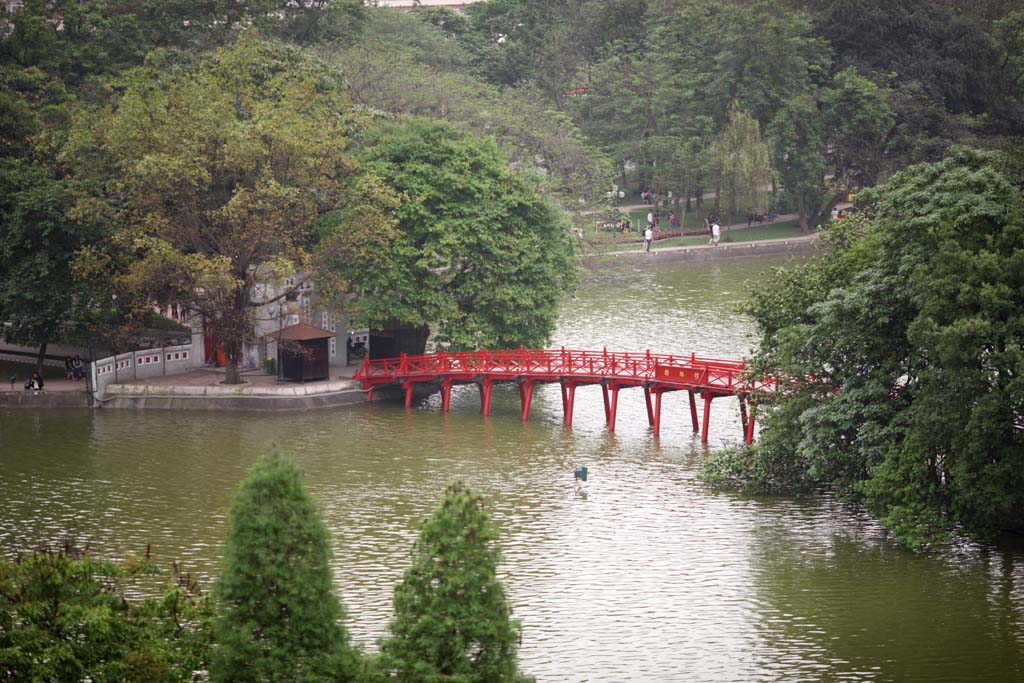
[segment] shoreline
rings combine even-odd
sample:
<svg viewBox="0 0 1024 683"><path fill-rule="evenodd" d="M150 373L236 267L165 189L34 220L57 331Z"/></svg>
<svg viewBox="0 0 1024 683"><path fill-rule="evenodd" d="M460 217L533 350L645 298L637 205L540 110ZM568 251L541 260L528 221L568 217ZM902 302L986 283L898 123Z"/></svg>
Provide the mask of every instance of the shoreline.
<svg viewBox="0 0 1024 683"><path fill-rule="evenodd" d="M611 268L622 265L636 265L638 259L642 258L652 265L686 262L706 261L719 259L782 255L806 255L818 253L824 248L820 235L814 234L802 237L744 242L721 243L717 246L703 245L684 247L670 247L645 251L641 248L634 250L583 254L577 262L590 269Z"/></svg>

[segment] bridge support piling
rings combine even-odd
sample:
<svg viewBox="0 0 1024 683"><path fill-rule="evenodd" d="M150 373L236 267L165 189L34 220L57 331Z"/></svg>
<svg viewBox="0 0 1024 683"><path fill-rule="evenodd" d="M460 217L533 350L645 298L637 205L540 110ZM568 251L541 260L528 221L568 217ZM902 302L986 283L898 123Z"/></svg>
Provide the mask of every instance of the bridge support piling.
<svg viewBox="0 0 1024 683"><path fill-rule="evenodd" d="M483 416L490 416L493 382L490 380L484 379L479 382L478 385L481 401L481 412Z"/></svg>
<svg viewBox="0 0 1024 683"><path fill-rule="evenodd" d="M749 408L749 418L744 424L744 438L746 445L751 445L753 441L755 422L755 405L751 400Z"/></svg>
<svg viewBox="0 0 1024 683"><path fill-rule="evenodd" d="M649 421L649 426L653 426L655 421L651 399L651 392L650 387L646 386L644 388L644 395L648 419Z"/></svg>
<svg viewBox="0 0 1024 683"><path fill-rule="evenodd" d="M653 424L653 437L659 437L660 433L661 415L662 393L663 393L661 389L655 389L654 393L655 395L654 419Z"/></svg>
<svg viewBox="0 0 1024 683"><path fill-rule="evenodd" d="M534 386L534 380L521 380L519 384L519 390L520 394L522 411L521 420L524 422L528 421Z"/></svg>
<svg viewBox="0 0 1024 683"><path fill-rule="evenodd" d="M709 393L704 393L703 429L701 435L701 443L706 445L708 443L710 419L711 405L713 399L713 395Z"/></svg>
<svg viewBox="0 0 1024 683"><path fill-rule="evenodd" d="M571 427L573 421L574 405L574 400L576 384L571 382L564 382L561 384L564 424Z"/></svg>
<svg viewBox="0 0 1024 683"><path fill-rule="evenodd" d="M407 380L402 383L402 387L405 392L404 407L407 409L411 408L412 399L413 395L413 382Z"/></svg>
<svg viewBox="0 0 1024 683"><path fill-rule="evenodd" d="M688 391L689 399L689 403L692 425L693 433L699 433L700 429L695 393L692 389Z"/></svg>
<svg viewBox="0 0 1024 683"><path fill-rule="evenodd" d="M605 383L601 385L602 389L604 408L605 411L606 423L610 421L610 417L611 413L609 397L608 387Z"/></svg>
<svg viewBox="0 0 1024 683"><path fill-rule="evenodd" d="M748 414L746 402L746 398L742 394L739 398L739 404L741 420L741 426L743 433L744 441L746 436L748 421Z"/></svg>
<svg viewBox="0 0 1024 683"><path fill-rule="evenodd" d="M442 398L442 412L449 412L450 408L452 385L452 380L443 380L439 382Z"/></svg>
<svg viewBox="0 0 1024 683"><path fill-rule="evenodd" d="M619 391L621 387L616 384L609 387L611 395L610 400L610 409L608 415L608 429L610 433L614 433L616 420Z"/></svg>

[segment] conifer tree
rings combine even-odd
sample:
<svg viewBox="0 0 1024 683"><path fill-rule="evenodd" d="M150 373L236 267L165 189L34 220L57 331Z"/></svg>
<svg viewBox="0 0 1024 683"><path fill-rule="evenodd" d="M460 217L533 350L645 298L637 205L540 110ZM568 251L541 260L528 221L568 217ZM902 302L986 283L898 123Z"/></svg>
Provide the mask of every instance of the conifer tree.
<svg viewBox="0 0 1024 683"><path fill-rule="evenodd" d="M517 653L520 625L513 620L503 586L495 575L500 553L482 498L459 482L448 485L442 505L422 526L415 548L413 563L395 590L394 603L396 616L390 626L391 637L382 642L381 661L385 670L394 680L421 683L499 683L532 680L518 674Z"/></svg>
<svg viewBox="0 0 1024 683"><path fill-rule="evenodd" d="M327 530L319 516L315 501L302 484L300 472L290 460L276 454L260 459L236 493L230 511L223 572L216 586L219 607L215 634L218 646L211 664L211 681L293 681L310 682L351 680L358 660L342 624L344 610L334 591L329 565L330 549Z"/></svg>

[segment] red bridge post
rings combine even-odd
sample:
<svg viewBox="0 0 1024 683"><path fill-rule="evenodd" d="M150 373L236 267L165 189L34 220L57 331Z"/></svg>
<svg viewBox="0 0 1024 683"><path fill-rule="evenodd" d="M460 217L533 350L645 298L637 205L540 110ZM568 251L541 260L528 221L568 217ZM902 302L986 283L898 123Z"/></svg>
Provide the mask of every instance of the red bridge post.
<svg viewBox="0 0 1024 683"><path fill-rule="evenodd" d="M706 445L708 442L711 405L714 396L710 393L705 392L703 395L704 401L703 424L703 430L701 436L701 442Z"/></svg>
<svg viewBox="0 0 1024 683"><path fill-rule="evenodd" d="M695 391L691 389L692 390L688 390L690 413L691 413L692 427L694 433L698 433L700 429L696 402Z"/></svg>
<svg viewBox="0 0 1024 683"><path fill-rule="evenodd" d="M439 384L442 396L442 412L450 412L450 406L452 386L452 380L445 378L440 381Z"/></svg>
<svg viewBox="0 0 1024 683"><path fill-rule="evenodd" d="M655 421L654 416L651 399L651 390L649 386L644 386L644 395L647 414L649 422L649 426L653 426Z"/></svg>
<svg viewBox="0 0 1024 683"><path fill-rule="evenodd" d="M561 383L561 387L563 407L563 413L564 423L567 427L572 425L574 409L574 399L576 387L575 383L571 381L567 382L563 380Z"/></svg>
<svg viewBox="0 0 1024 683"><path fill-rule="evenodd" d="M534 381L529 379L521 379L519 384L522 412L521 419L523 422L528 421L531 404L534 385Z"/></svg>
<svg viewBox="0 0 1024 683"><path fill-rule="evenodd" d="M617 411L617 406L620 387L618 384L613 383L607 388L610 389L611 395L610 405L608 415L608 429L611 434L615 431L615 427Z"/></svg>
<svg viewBox="0 0 1024 683"><path fill-rule="evenodd" d="M659 437L660 433L662 396L663 392L659 386L654 389L655 399L654 417L653 426L653 437Z"/></svg>
<svg viewBox="0 0 1024 683"><path fill-rule="evenodd" d="M482 379L478 384L481 400L481 412L483 416L490 416L492 390L493 388L493 381L489 379Z"/></svg>
<svg viewBox="0 0 1024 683"><path fill-rule="evenodd" d="M753 441L755 421L755 404L747 399L750 403L749 410L749 415L748 419L744 421L744 438L746 445L751 445Z"/></svg>

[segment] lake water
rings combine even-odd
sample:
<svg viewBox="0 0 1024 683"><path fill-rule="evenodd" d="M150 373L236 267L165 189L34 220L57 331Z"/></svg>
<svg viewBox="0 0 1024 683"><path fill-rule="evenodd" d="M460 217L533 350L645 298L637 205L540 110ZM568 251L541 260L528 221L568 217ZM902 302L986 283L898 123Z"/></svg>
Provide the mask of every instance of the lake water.
<svg viewBox="0 0 1024 683"><path fill-rule="evenodd" d="M666 396L661 438L652 439L640 390L621 392L616 434L606 433L600 389L579 389L573 428L563 428L558 386L539 387L528 424L519 420L518 394L510 387L496 388L491 417L480 417L478 392L472 386L455 388L451 413L441 414L436 396L407 411L399 404L382 403L320 412L276 415L93 411L45 412L17 410L0 411L0 552L57 541L71 533L102 554L141 553L148 543L161 563L179 560L208 580L218 569L230 494L258 456L276 446L297 459L334 538L333 566L355 641L371 649L391 617L391 594L409 560L418 524L436 505L446 482L459 477L484 494L503 543L505 585L523 629L521 668L542 681L1024 681L1024 553L1019 546L981 547L965 544L941 556L916 556L901 549L862 511L827 498L794 499L751 497L707 490L696 475L707 452L691 430L685 392ZM566 302L554 340L555 347L688 353L738 359L751 349L752 323L736 309L761 271L782 261L747 259L649 268L642 258L634 266L589 274L576 298ZM724 398L713 405L710 447L740 439L738 405ZM589 481L577 492L572 473L577 464L589 466Z"/></svg>

